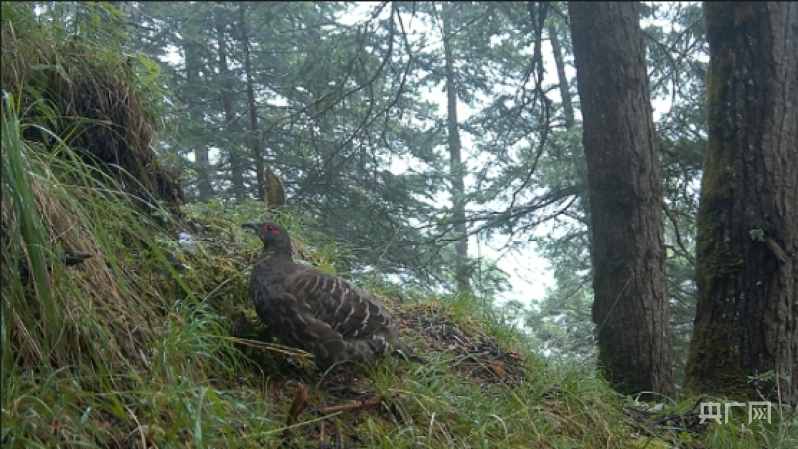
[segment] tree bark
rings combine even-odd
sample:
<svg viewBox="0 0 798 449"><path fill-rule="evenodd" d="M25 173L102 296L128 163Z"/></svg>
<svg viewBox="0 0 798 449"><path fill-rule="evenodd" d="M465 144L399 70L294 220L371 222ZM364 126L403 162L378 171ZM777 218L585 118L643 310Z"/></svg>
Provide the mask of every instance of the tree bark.
<svg viewBox="0 0 798 449"><path fill-rule="evenodd" d="M710 53L710 62L707 77L708 143L698 216L696 271L698 304L686 372L686 388L696 393L706 393L744 400L765 398L798 404L798 209L798 11L798 4L791 2L707 3L703 7Z"/></svg>
<svg viewBox="0 0 798 449"><path fill-rule="evenodd" d="M598 3L570 2L569 6L578 85L584 122L583 140L587 163L593 238L591 252L594 273L593 284L594 290L593 319L597 326L599 354L599 362L611 384L621 393L651 392L669 395L673 394L672 360L669 321L669 309L665 268L664 227L662 210L663 192L658 165L658 149L654 126L646 64L646 49L639 23L639 3L605 2Z"/></svg>
<svg viewBox="0 0 798 449"><path fill-rule="evenodd" d="M457 260L456 269L456 275L457 291L461 292L469 290L470 286L468 263L468 241L465 212L464 168L462 161L461 146L457 113L457 101L456 84L454 72L454 60L451 40L452 34L449 15L451 6L444 3L441 16L443 32L443 41L445 56L445 69L447 100L447 138L450 157L450 168L451 192L453 207L454 232L457 238L455 248Z"/></svg>

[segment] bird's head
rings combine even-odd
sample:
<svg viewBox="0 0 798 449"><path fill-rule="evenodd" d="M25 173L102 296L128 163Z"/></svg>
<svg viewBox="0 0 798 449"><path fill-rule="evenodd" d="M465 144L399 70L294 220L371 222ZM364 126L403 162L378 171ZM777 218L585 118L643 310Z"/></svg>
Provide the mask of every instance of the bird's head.
<svg viewBox="0 0 798 449"><path fill-rule="evenodd" d="M275 254L291 255L291 244L289 234L282 226L269 222L263 223L247 222L242 225L242 228L246 228L253 229L261 239L264 245L264 251L271 251Z"/></svg>

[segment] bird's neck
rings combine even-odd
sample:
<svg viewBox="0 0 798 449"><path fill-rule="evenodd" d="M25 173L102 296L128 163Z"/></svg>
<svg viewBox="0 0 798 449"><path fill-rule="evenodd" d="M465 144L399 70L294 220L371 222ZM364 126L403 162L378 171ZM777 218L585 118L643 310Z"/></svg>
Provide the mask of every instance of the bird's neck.
<svg viewBox="0 0 798 449"><path fill-rule="evenodd" d="M261 260L266 261L272 262L283 261L288 261L293 263L293 260L291 254L284 254L286 253L275 249L267 249L261 253Z"/></svg>

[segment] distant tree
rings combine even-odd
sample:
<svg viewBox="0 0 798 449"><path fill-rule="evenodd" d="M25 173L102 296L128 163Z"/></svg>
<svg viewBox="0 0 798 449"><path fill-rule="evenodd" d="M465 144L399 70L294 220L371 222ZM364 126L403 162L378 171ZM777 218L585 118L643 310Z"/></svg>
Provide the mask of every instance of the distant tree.
<svg viewBox="0 0 798 449"><path fill-rule="evenodd" d="M710 58L707 80L707 100L709 135L698 215L696 270L698 304L686 375L686 387L692 391L744 399L765 397L798 404L798 218L798 115L798 4L790 2L706 3L703 7Z"/></svg>
<svg viewBox="0 0 798 449"><path fill-rule="evenodd" d="M560 96L560 102L553 102L551 129L546 140L547 146L534 175L533 184L547 190L541 200L561 203L546 219L552 221L552 231L535 239L537 252L549 260L556 285L548 289L543 300L526 314L528 326L550 353L562 358L588 363L594 358L595 346L590 308L593 301L591 285L589 214L588 205L587 171L581 140L582 134L581 121L576 120L574 103L575 99L575 80L567 76L566 69L573 66L571 37L565 19L565 2L552 3L552 13L548 14L546 28L556 69L556 86ZM537 15L531 14L532 23L537 20Z"/></svg>
<svg viewBox="0 0 798 449"><path fill-rule="evenodd" d="M217 70L212 69L218 58L217 32L211 24L214 20L215 3L194 4L171 2L125 2L124 6L130 11L128 15L132 48L162 61L161 69L165 74L175 106L169 119L173 124L163 136L161 144L174 156L183 172L182 180L189 200L205 201L219 197L223 192L215 164L211 164L211 151L224 147L222 140L224 136L216 119L220 116L212 106L211 97L217 98L220 87ZM174 55L182 57L182 61L175 61Z"/></svg>
<svg viewBox="0 0 798 449"><path fill-rule="evenodd" d="M246 2L238 2L240 42L243 49L244 71L246 82L246 107L249 124L249 143L256 174L256 198L266 202L266 182L267 174L262 145L259 137L258 114L258 107L255 92L256 87L254 79L255 75L251 56L252 46L251 37L249 33L247 17L249 13ZM271 176L277 177L272 171Z"/></svg>
<svg viewBox="0 0 798 449"><path fill-rule="evenodd" d="M242 104L240 92L244 90L240 86L241 80L233 67L238 63L233 52L242 50L236 46L235 32L241 25L238 21L238 16L227 4L223 3L214 8L213 21L211 25L216 33L216 38L214 48L216 54L215 60L219 86L218 95L214 100L220 105L223 118L221 131L223 135L227 137L221 155L226 158L229 175L230 192L233 197L240 200L247 196L247 187L245 183L245 156L242 152L244 143L239 140L238 136L243 134L242 117L240 110L246 110Z"/></svg>
<svg viewBox="0 0 798 449"><path fill-rule="evenodd" d="M447 146L449 151L451 192L453 207L454 234L457 239L455 243L456 261L455 278L458 291L468 291L470 283L468 264L468 241L465 210L466 204L464 181L465 173L457 112L457 82L455 78L455 62L452 48L455 44L452 28L452 15L456 6L447 2L442 5L440 13L444 51L445 81L447 96Z"/></svg>
<svg viewBox="0 0 798 449"><path fill-rule="evenodd" d="M477 262L468 258L468 235L478 234L487 229L506 225L506 220L495 219L502 213L484 212L485 204L491 202L490 209L503 207L509 191L525 192L527 185L517 178L534 171L532 151L540 150L535 139L541 127L534 98L527 98L524 86L530 79L530 61L524 54L528 46L528 22L525 5L520 3L459 2L431 2L414 4L402 4L403 12L424 24L407 36L413 41L412 55L419 84L433 91L446 92L445 107L439 115L433 109L434 128L447 131L436 149L447 154L440 159L448 163L448 169L437 175L433 182L441 182L447 187L448 199L442 206L432 238L435 244L442 247L442 256L454 250L453 257L447 255L448 269L455 279L454 288L461 290L487 284L475 278L486 273ZM534 208L517 211L516 219Z"/></svg>
<svg viewBox="0 0 798 449"><path fill-rule="evenodd" d="M435 126L430 103L419 95L417 67L397 4L360 5L369 12L361 22L352 25L343 20L355 5L341 2L312 3L292 2L211 2L195 3L144 2L136 5L139 10L135 47L161 59L176 95L177 117L171 149L179 156L193 199L226 201L266 196L272 205L284 203L305 215L317 228L334 230L336 241L350 251L353 271L379 267L379 272L439 281L451 271L451 254L441 249L428 234L439 214L434 198L444 187L445 162L432 149L441 143L446 129ZM407 171L397 175L392 166L398 159L411 165Z"/></svg>
<svg viewBox="0 0 798 449"><path fill-rule="evenodd" d="M561 19L554 17L548 21L547 29L550 42L552 49L552 53L555 63L558 82L557 84L562 102L564 125L565 130L569 130L573 128L575 123L575 116L573 104L573 97L571 93L569 80L566 74L566 65L560 37Z"/></svg>
<svg viewBox="0 0 798 449"><path fill-rule="evenodd" d="M592 233L593 286L594 290L593 319L597 326L599 362L612 385L622 393L655 392L669 395L674 392L663 232L662 187L658 164L659 154L653 119L646 62L646 49L640 25L640 7L638 3L595 3L569 2L571 28L584 126L583 140L587 163Z"/></svg>

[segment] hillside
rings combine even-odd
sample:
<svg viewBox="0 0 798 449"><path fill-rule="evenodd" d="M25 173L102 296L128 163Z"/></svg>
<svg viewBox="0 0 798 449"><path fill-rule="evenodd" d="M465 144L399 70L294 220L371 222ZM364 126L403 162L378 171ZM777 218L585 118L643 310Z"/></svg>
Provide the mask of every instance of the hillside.
<svg viewBox="0 0 798 449"><path fill-rule="evenodd" d="M247 292L248 268L260 242L239 230L238 222L263 210L260 202L228 207L211 204L184 208L183 219L153 220L154 215L128 200L111 178L104 178L105 186L87 175L94 168L42 152L19 135L26 125L18 120L8 95L3 108L3 265L13 269L3 271L3 447L275 447L283 443L293 447L642 447L648 444L705 447L697 415L686 408L662 411L618 398L592 370L559 365L535 354L522 334L502 319L501 313L466 296L438 296L407 291L403 302L383 298L398 320L406 340L429 360L424 365L391 358L358 373L354 386L344 390L304 390L320 378L309 356L275 343L257 320ZM276 218L297 234L296 256L320 266L334 266L328 243L302 241L302 221L285 212ZM712 426L714 441L734 441L737 447L757 447L760 442L745 430ZM61 255L78 253L91 256L73 264ZM156 216L172 217L165 209Z"/></svg>
<svg viewBox="0 0 798 449"><path fill-rule="evenodd" d="M566 448L679 447L792 447L791 425L779 415L772 424L698 424L698 397L660 404L639 403L614 393L595 370L546 359L496 308L468 295L445 295L365 276L365 288L380 296L399 322L404 339L428 360L422 364L392 358L357 371L354 384L344 389L315 389L320 376L309 355L278 344L256 317L248 291L249 270L261 243L239 228L242 222L265 217L285 225L295 237L295 258L349 278L359 274L344 272L329 234L314 229L313 218L296 210L268 211L260 201L184 204L179 175L150 145L157 114L152 97L156 77L146 59L137 60L84 42L26 35L32 28L13 29L3 22L2 171L2 446L7 448L294 447Z"/></svg>

